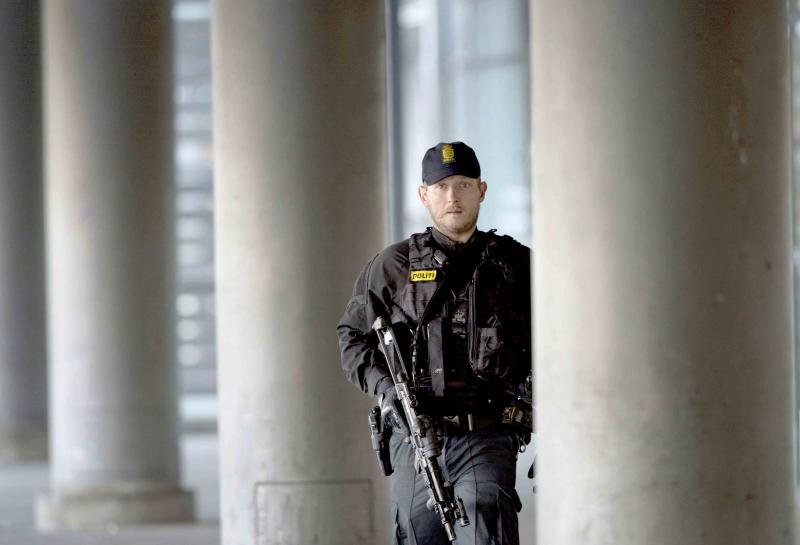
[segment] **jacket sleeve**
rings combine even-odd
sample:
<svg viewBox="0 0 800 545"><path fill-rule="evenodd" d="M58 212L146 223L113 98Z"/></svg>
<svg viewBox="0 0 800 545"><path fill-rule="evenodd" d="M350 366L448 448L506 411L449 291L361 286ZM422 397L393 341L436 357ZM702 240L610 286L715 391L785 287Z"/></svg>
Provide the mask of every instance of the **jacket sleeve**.
<svg viewBox="0 0 800 545"><path fill-rule="evenodd" d="M377 346L377 336L371 327L380 309L373 308L376 304L375 298L370 296L370 274L377 255L366 264L356 281L353 293L337 326L342 368L347 379L367 394L374 395L377 383L383 378L390 375L384 358Z"/></svg>
<svg viewBox="0 0 800 545"><path fill-rule="evenodd" d="M532 325L533 321L533 295L531 274L533 261L533 253L531 249L519 243L515 243L515 248L513 248L512 259L515 280L513 290L513 298L518 323L514 325L515 333L522 342L518 345L520 357L517 363L518 367L514 373L513 382L521 384L525 382L528 376L532 371L534 342Z"/></svg>

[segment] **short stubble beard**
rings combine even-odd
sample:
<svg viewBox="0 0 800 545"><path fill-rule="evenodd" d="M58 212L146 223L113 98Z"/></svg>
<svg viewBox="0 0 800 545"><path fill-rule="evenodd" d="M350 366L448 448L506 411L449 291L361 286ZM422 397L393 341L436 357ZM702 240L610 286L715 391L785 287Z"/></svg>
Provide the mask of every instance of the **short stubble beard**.
<svg viewBox="0 0 800 545"><path fill-rule="evenodd" d="M445 225L437 221L432 217L433 224L436 229L450 238L455 240L462 234L470 233L476 228L478 219L479 209L472 220L465 224L463 228L456 230L452 229Z"/></svg>

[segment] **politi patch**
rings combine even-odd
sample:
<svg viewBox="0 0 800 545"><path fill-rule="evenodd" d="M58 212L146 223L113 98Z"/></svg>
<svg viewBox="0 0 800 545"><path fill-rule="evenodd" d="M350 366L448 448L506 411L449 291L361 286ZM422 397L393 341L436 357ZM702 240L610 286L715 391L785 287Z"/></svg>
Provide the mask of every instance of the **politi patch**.
<svg viewBox="0 0 800 545"><path fill-rule="evenodd" d="M437 272L439 271L435 270L417 270L411 271L410 276L411 282L423 282L434 281L437 277Z"/></svg>

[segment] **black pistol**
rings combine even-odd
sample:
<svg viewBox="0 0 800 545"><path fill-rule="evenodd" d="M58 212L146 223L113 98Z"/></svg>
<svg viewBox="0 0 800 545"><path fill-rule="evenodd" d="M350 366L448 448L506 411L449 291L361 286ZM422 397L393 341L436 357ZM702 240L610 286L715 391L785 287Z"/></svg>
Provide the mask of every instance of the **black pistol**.
<svg viewBox="0 0 800 545"><path fill-rule="evenodd" d="M368 418L371 436L372 447L376 452L379 464L385 476L390 476L393 472L393 468L391 464L389 445L389 438L391 431L384 426L382 421L380 408L376 406L369 411Z"/></svg>

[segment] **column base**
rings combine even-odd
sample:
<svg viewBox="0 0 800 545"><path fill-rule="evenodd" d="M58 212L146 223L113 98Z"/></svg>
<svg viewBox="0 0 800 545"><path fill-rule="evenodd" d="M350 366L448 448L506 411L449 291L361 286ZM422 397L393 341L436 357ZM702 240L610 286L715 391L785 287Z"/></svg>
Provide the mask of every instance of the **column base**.
<svg viewBox="0 0 800 545"><path fill-rule="evenodd" d="M160 487L150 490L136 489L126 486L88 489L84 491L55 492L37 497L35 507L37 529L41 532L75 529L105 528L109 525L124 525L194 521L194 496L192 492L175 487L170 488Z"/></svg>
<svg viewBox="0 0 800 545"><path fill-rule="evenodd" d="M34 461L46 461L48 457L48 434L46 426L28 426L24 428L4 429L0 431L0 464Z"/></svg>

